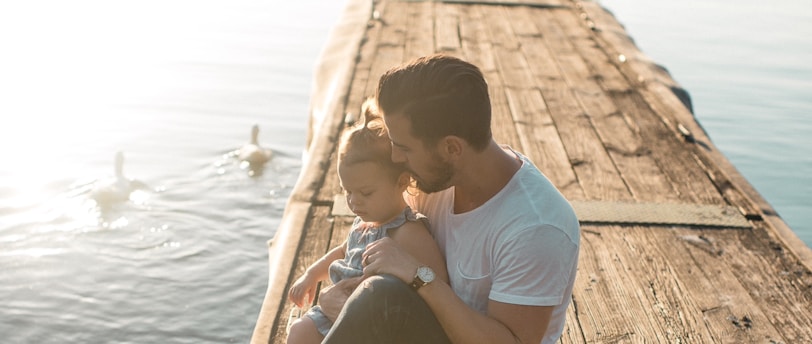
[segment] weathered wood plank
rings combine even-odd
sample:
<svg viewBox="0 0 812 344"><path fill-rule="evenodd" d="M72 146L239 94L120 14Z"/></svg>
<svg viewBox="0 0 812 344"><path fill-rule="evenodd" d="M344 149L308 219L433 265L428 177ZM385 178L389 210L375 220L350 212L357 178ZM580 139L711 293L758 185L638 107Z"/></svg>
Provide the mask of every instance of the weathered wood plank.
<svg viewBox="0 0 812 344"><path fill-rule="evenodd" d="M366 90L368 95L374 95L380 76L390 68L399 64L405 60L404 56L406 37L406 24L409 19L407 8L409 4L404 2L393 2L386 3L386 7L380 10L384 14L385 18L383 26L377 42L372 44L377 44L374 55L371 56L371 62L370 75L367 82Z"/></svg>
<svg viewBox="0 0 812 344"><path fill-rule="evenodd" d="M489 93L491 97L493 132L494 138L499 142L515 148L521 151L525 150L517 134L513 116L506 95L507 90L518 88L524 77L526 62L522 67L522 61L512 58L517 56L518 43L515 39L498 42L494 36L511 37L509 22L499 15L490 17L486 20L485 35L481 38L491 42L491 52L495 62L496 70L484 73L489 81ZM529 83L525 83L524 87L529 87Z"/></svg>
<svg viewBox="0 0 812 344"><path fill-rule="evenodd" d="M502 125L492 127L493 135L498 141L521 150L521 142L516 139L515 128L512 124L513 120L505 95L506 90L504 76L501 71L492 41L489 37L491 33L489 21L484 20L479 6L463 6L458 9L461 20L460 32L462 49L460 57L470 61L477 61L488 83L489 92L491 96L492 114L492 121Z"/></svg>
<svg viewBox="0 0 812 344"><path fill-rule="evenodd" d="M518 37L522 51L528 61L534 61L530 66L532 74L538 82L537 86L544 86L547 81L555 82L564 79L552 53L544 40L544 34L539 30L538 36L522 36ZM534 21L537 19L527 11L520 12L517 21Z"/></svg>
<svg viewBox="0 0 812 344"><path fill-rule="evenodd" d="M305 227L304 234L299 243L296 260L292 270L288 274L288 280L283 290L288 290L294 281L306 271L307 267L311 265L329 250L328 244L332 233L333 222L328 217L330 213L330 207L321 206L311 208ZM285 343L287 322L287 317L294 305L287 301L287 293L280 302L280 311L281 317L276 321L272 334L271 332L272 343L277 344Z"/></svg>
<svg viewBox="0 0 812 344"><path fill-rule="evenodd" d="M520 48L520 54L528 66L523 75L533 80L530 90L507 90L506 94L522 145L524 154L531 158L535 163L562 192L580 199L584 198L583 192L578 183L555 123L539 90L538 83L542 84L547 80L562 80L561 76L554 60L542 38L543 34L534 23L533 12L525 10L508 10L503 12L510 22Z"/></svg>
<svg viewBox="0 0 812 344"><path fill-rule="evenodd" d="M701 321L693 315L698 314L703 310L686 311L676 316L670 307L666 307L660 302L661 311L660 318L664 323L664 328L668 328L672 337L666 338L670 343L682 339L688 339L692 341L700 341L717 340L724 338L737 342L752 341L756 338L768 337L769 332L775 333L774 329L768 328L761 328L762 332L756 331L745 333L738 333L734 336L726 336L728 330L730 330L728 318L733 316L724 312L722 308L717 307L712 314L705 314L706 324L710 331L694 332L702 329ZM666 264L660 271L652 271L653 276L658 276L667 271L666 280L660 278L650 279L650 288L656 292L653 294L664 300L700 300L707 291L702 288L690 288L708 281L694 275L692 280L681 280L673 277L685 272L678 268L672 268ZM634 236L628 237L646 240L648 245L639 246L655 246L667 238L648 231ZM656 198L662 191L662 181L648 186L654 187L651 194ZM612 67L605 65L606 59L593 60L591 66L606 68ZM655 261L663 255L651 255L646 261ZM681 255L672 256L671 261L683 262ZM559 16L555 19L562 21L573 17ZM670 241L666 241L665 247L674 247ZM727 279L729 283L737 284L736 279ZM585 56L594 58L597 55L581 53ZM693 264L689 261L687 271L690 272ZM624 179L631 180L639 180L638 176ZM676 310L683 309L687 306L672 307ZM671 280L679 282L676 286L670 284ZM574 36L579 31L575 30L569 32ZM675 290L680 290L679 294L671 295ZM676 326L686 323L689 322L689 326ZM610 128L604 123L600 128ZM570 39L577 42L577 36ZM695 305L691 303L692 308L696 309ZM583 46L583 44L575 44L575 46ZM578 27L573 24L568 27ZM654 168L654 172L660 172ZM677 328L684 328L678 331ZM614 157L616 162L618 157Z"/></svg>
<svg viewBox="0 0 812 344"><path fill-rule="evenodd" d="M494 139L501 144L507 145L521 151L525 150L521 143L516 132L516 128L513 124L513 119L506 95L507 88L495 83L489 83L489 90L491 99L492 115L492 122L499 122L503 125L492 128L493 135ZM485 74L492 79L497 79L497 76Z"/></svg>
<svg viewBox="0 0 812 344"><path fill-rule="evenodd" d="M521 52L521 48L522 44L519 39L520 37L513 29L529 30L528 26L532 26L532 24L518 19L516 14L520 8L499 8L491 10L493 14L490 18L489 30L491 39L498 48L495 51L496 60L506 88L512 89L523 90L535 88L536 84L530 72L529 62ZM531 42L531 44L539 44L539 42Z"/></svg>
<svg viewBox="0 0 812 344"><path fill-rule="evenodd" d="M341 118L342 122L336 126L336 142L329 159L325 162L324 171L320 171L325 175L324 182L314 200L323 204L332 203L333 196L341 191L338 179L334 177L337 173L337 154L336 149L343 131L361 118L360 110L362 102L368 97L373 96L379 75L373 75L372 65L378 50L378 41L383 32L383 21L374 19L367 22L367 29L355 60L355 68L349 88L349 92L346 101L346 106L342 110L345 116Z"/></svg>
<svg viewBox="0 0 812 344"><path fill-rule="evenodd" d="M459 6L444 4L435 4L436 11L434 28L435 48L435 52L459 56L459 50L461 46L460 32L459 30L460 18L456 8Z"/></svg>
<svg viewBox="0 0 812 344"><path fill-rule="evenodd" d="M506 95L509 107L514 118L518 137L521 142L522 152L530 158L534 163L553 183L561 192L583 198L583 192L578 183L574 172L571 166L564 146L539 90L533 89L519 91L507 90Z"/></svg>
<svg viewBox="0 0 812 344"><path fill-rule="evenodd" d="M478 10L486 13L481 16L484 21L489 33L489 40L493 45L499 49L505 49L513 51L517 50L519 47L518 43L512 31L511 22L501 19L505 16L498 14L504 9L500 7L477 6Z"/></svg>
<svg viewBox="0 0 812 344"><path fill-rule="evenodd" d="M643 273L638 263L639 258L629 259L622 248L614 246L615 237L622 235L624 228L615 226L601 227L583 226L582 231L579 270L573 292L578 320L586 342L642 342L647 341L664 342L664 335L658 325L654 311L644 292L645 288L638 288L637 274Z"/></svg>
<svg viewBox="0 0 812 344"><path fill-rule="evenodd" d="M570 306L567 310L566 322L560 340L561 343L576 344L583 344L587 343L584 337L579 320L579 315L577 310L578 300L575 300L573 294L573 299Z"/></svg>
<svg viewBox="0 0 812 344"><path fill-rule="evenodd" d="M647 138L646 143L650 145L665 143L670 145L669 149L658 150L668 154L655 158L659 166L669 177L683 199L712 204L718 202L721 198L706 174L700 170L685 167L696 165L696 159L678 138L677 123L668 119L670 112L664 105L656 105L662 101L649 94L648 87L666 84L677 88L676 83L669 77L668 73L654 64L634 46L633 42L625 34L621 35L622 27L614 21L610 21L611 15L604 11L598 11L594 9L588 11L588 20L585 24L575 27L578 23L572 19L578 13L567 13L565 17L573 23L573 30L588 30L592 19L599 16L598 27L601 39L609 39L613 46L600 45L605 52L604 56L617 56L622 55L613 48L619 45L624 51L625 63L614 64L621 67L629 80L636 80L638 83L634 93L622 92L614 93L624 101L633 100L636 104L626 109L631 112L642 112L640 116L632 115L632 117L647 121L648 127L641 125L639 132ZM580 8L594 7L595 3L578 2ZM659 94L679 102L670 90L667 94ZM608 58L597 57L594 61L609 61ZM662 122L664 126L648 120L654 118ZM692 128L699 128L691 116ZM675 140L662 140L671 135ZM636 102L637 94L643 98Z"/></svg>
<svg viewBox="0 0 812 344"><path fill-rule="evenodd" d="M488 40L484 39L488 34L485 27L485 20L483 20L483 13L479 6L472 5L460 8L462 19L460 23L460 33L463 57L468 61L478 66L483 73L495 72L497 68L492 43ZM492 79L487 82L497 82Z"/></svg>
<svg viewBox="0 0 812 344"><path fill-rule="evenodd" d="M644 149L653 158L658 169L664 173L673 190L669 198L677 198L685 202L694 202L706 204L717 204L724 201L718 193L714 184L702 170L697 168L696 160L690 152L685 150L684 143L660 121L635 91L627 93L614 94L614 99L624 115L634 118L635 131L641 137Z"/></svg>
<svg viewBox="0 0 812 344"><path fill-rule="evenodd" d="M566 0L440 0L441 2L457 4L477 4L498 5L508 7L518 6L523 7L537 7L541 8L558 7L565 7L569 2ZM419 0L406 0L409 1L421 1Z"/></svg>
<svg viewBox="0 0 812 344"><path fill-rule="evenodd" d="M572 84L581 80L567 80L567 73L572 73L571 68L586 68L577 54L566 40L565 30L558 26L554 18L556 10L542 11L538 10L536 23L543 34L544 40L550 50L556 52L554 58L565 80L543 80L542 92L567 150L572 165L588 199L627 199L631 197L628 188L624 183L595 131L590 117L592 116L578 99Z"/></svg>
<svg viewBox="0 0 812 344"><path fill-rule="evenodd" d="M812 274L776 241L770 240L766 231L756 229L752 233L742 232L735 232L726 237L719 236L715 241L723 253L719 258L729 266L729 272L741 283L743 291L755 301L758 311L748 307L735 314L742 325L746 325L740 320L746 315L763 311L763 316L756 318L751 317L751 327L760 326L768 326L765 321L775 327L783 340L788 343L803 343L812 342L812 308L809 303L812 298ZM760 236L765 236L760 240L752 240ZM707 264L702 267L712 267Z"/></svg>
<svg viewBox="0 0 812 344"><path fill-rule="evenodd" d="M651 149L643 140L633 120L625 113L620 110L613 99L614 94L622 96L627 93L634 92L614 64L610 63L603 51L598 48L591 31L580 22L581 18L569 13L561 13L554 18L564 27L569 27L568 36L574 48L582 58L587 67L573 70L582 73L570 76L584 81L580 84L586 88L577 94L589 111L593 113L592 119L596 130L634 198L639 201L674 201L679 199L677 192L651 156Z"/></svg>
<svg viewBox="0 0 812 344"><path fill-rule="evenodd" d="M417 2L408 7L409 13L409 28L406 32L407 37L406 40L405 55L407 59L433 54L435 51L435 35L432 34L434 30L434 13L435 3L431 2Z"/></svg>
<svg viewBox="0 0 812 344"><path fill-rule="evenodd" d="M728 265L721 257L728 254L721 243L731 236L735 236L735 230L725 230L703 231L680 229L675 229L675 236L670 240L647 240L646 236L632 239L642 239L637 243L653 248L657 257L669 257L668 263L671 267L673 278L679 280L682 286L691 293L691 297L697 304L714 342L742 343L747 342L758 342L764 339L780 340L778 333L766 320L757 303L748 296L748 292L731 272L734 268ZM738 319L748 319L737 326Z"/></svg>
<svg viewBox="0 0 812 344"><path fill-rule="evenodd" d="M348 235L354 220L354 216L336 216L332 218L334 223L333 230L333 234L330 241L329 247L335 247L344 243Z"/></svg>

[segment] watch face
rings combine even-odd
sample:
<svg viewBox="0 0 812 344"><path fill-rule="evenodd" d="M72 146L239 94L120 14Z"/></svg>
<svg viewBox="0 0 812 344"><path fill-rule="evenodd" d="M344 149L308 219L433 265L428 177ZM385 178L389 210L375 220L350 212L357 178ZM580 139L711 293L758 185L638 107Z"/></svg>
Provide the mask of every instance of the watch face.
<svg viewBox="0 0 812 344"><path fill-rule="evenodd" d="M417 271L417 275L423 282L427 283L431 282L435 278L435 274L433 270L430 268L426 266L420 266Z"/></svg>

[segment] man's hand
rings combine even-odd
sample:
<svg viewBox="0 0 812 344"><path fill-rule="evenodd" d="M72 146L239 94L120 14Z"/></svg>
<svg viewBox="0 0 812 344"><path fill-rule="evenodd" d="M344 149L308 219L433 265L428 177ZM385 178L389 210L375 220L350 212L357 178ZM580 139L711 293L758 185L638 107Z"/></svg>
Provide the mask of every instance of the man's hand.
<svg viewBox="0 0 812 344"><path fill-rule="evenodd" d="M318 302L323 312L327 318L334 322L342 309L348 298L364 278L362 275L357 277L347 278L335 284L322 289L320 293Z"/></svg>
<svg viewBox="0 0 812 344"><path fill-rule="evenodd" d="M385 237L368 245L363 255L364 275L368 277L373 275L386 274L390 274L397 277L408 284L412 282L416 271L420 264L415 258L403 249L400 246L396 241L389 237Z"/></svg>

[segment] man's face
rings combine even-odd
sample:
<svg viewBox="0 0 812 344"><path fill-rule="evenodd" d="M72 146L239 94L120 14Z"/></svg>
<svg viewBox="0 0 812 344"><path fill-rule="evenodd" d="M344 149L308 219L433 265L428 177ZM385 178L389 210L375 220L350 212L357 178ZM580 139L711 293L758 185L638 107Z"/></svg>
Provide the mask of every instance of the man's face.
<svg viewBox="0 0 812 344"><path fill-rule="evenodd" d="M384 120L392 143L392 160L397 163L404 163L416 182L419 189L426 193L436 192L446 189L452 185L451 181L454 175L452 164L442 158L435 147L426 147L421 140L411 135L411 125L405 116L396 115L384 116Z"/></svg>

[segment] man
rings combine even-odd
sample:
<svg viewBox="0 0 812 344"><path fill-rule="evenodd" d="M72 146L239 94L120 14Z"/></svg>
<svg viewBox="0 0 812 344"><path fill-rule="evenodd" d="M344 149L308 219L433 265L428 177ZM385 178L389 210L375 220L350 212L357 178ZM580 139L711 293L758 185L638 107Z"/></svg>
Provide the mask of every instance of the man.
<svg viewBox="0 0 812 344"><path fill-rule="evenodd" d="M390 70L381 77L376 96L393 144L392 159L407 166L423 193L409 198L410 204L429 218L431 229L446 259L451 284L434 279L430 270L400 249L392 240L380 240L368 246L365 256L365 276L369 276L347 301L325 343L555 343L562 332L576 274L579 245L579 225L571 206L551 183L527 158L507 147L500 146L493 140L490 127L491 111L487 85L479 69L472 64L450 56L435 55L421 58ZM327 294L323 303L344 302L342 298ZM350 289L355 286L337 285L338 289Z"/></svg>

